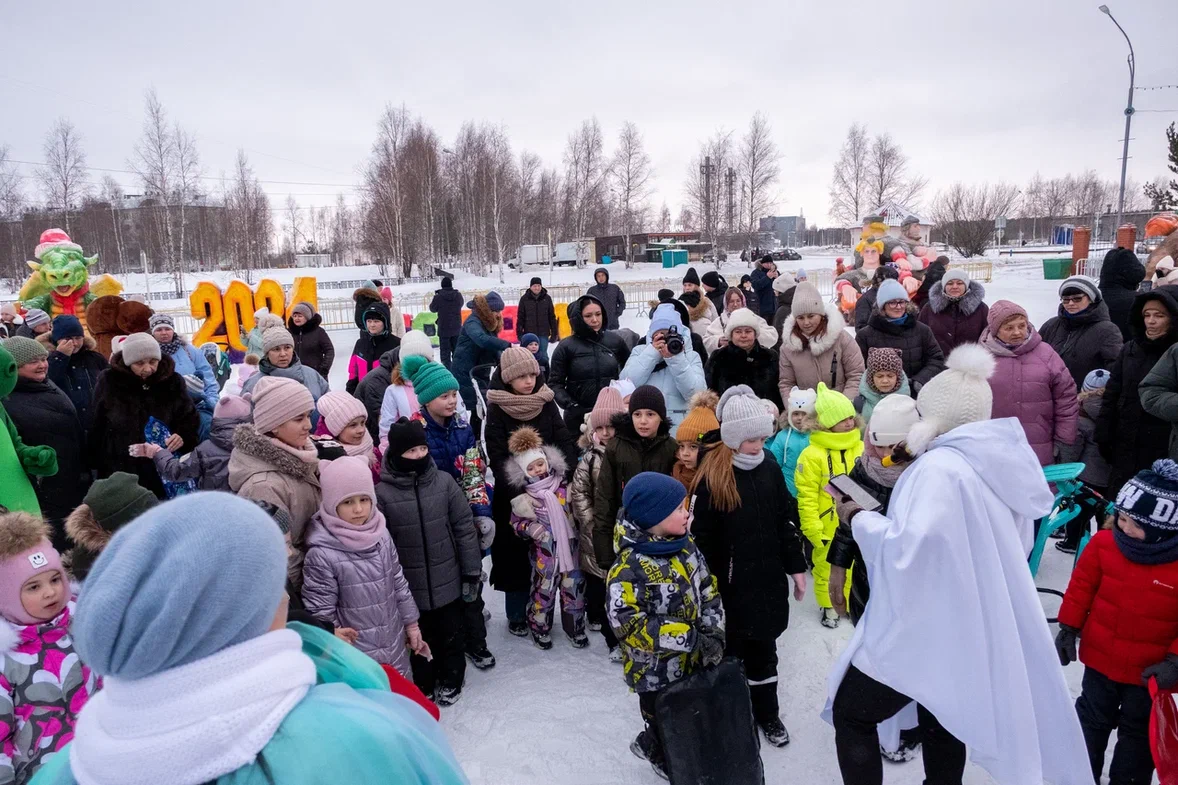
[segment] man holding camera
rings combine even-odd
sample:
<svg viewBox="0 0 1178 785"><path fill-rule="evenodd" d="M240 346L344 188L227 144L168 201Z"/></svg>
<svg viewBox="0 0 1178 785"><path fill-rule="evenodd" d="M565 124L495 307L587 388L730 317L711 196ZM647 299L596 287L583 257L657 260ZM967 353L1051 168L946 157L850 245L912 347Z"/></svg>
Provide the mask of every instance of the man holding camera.
<svg viewBox="0 0 1178 785"><path fill-rule="evenodd" d="M663 394L666 404L668 419L673 427L677 426L688 411L688 402L695 393L705 389L706 383L702 360L691 346L689 331L677 309L671 303L662 303L654 309L645 342L634 348L619 378L631 381L636 387L647 384L657 387Z"/></svg>

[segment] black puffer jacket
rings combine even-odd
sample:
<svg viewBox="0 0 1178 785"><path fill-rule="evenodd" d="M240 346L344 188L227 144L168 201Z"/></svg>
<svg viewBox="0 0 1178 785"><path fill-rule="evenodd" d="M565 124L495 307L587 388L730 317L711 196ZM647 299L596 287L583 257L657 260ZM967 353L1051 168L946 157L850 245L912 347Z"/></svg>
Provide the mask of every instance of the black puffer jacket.
<svg viewBox="0 0 1178 785"><path fill-rule="evenodd" d="M496 481L492 504L492 517L496 524L496 532L492 547L492 569L490 579L493 586L499 591L526 591L530 589L532 569L528 556L530 546L511 528L511 499L524 492L526 488L513 486L509 479L512 475L508 470L508 464L512 459L507 447L510 436L517 430L525 425L536 429L545 445L556 448L564 456L566 480L571 480L578 458L574 437L566 427L556 403L548 402L541 410L538 416L529 421L521 421L508 414L499 405L489 404L486 423L485 440L490 466ZM491 379L488 390L504 390L505 386L496 370ZM538 379L534 391L539 390L544 382Z"/></svg>
<svg viewBox="0 0 1178 785"><path fill-rule="evenodd" d="M1139 471L1150 467L1154 461L1169 456L1170 424L1146 412L1142 407L1138 389L1139 384L1178 339L1178 291L1169 285L1137 296L1130 313L1130 325L1133 336L1123 347L1117 359L1109 369L1111 374L1105 391L1094 439L1110 466L1109 493L1112 498L1122 485ZM1151 340L1145 337L1143 309L1150 302L1160 303L1170 314L1170 329L1163 337Z"/></svg>
<svg viewBox="0 0 1178 785"><path fill-rule="evenodd" d="M833 538L826 558L830 565L851 570L851 590L848 611L853 624L857 624L864 611L870 595L870 585L859 547L854 539L851 527L840 521ZM861 459L854 467L849 476L881 504L880 513L886 514L894 488L885 486L870 477L865 468L865 459Z"/></svg>
<svg viewBox="0 0 1178 785"><path fill-rule="evenodd" d="M626 307L624 294L619 286L610 282L608 269L604 267L598 267L594 274L595 282L598 274L604 274L605 279L604 283L596 283L588 289L587 294L596 298L602 304L605 318L605 330L615 330L619 328L619 319Z"/></svg>
<svg viewBox="0 0 1178 785"><path fill-rule="evenodd" d="M608 330L594 332L583 322L581 311L590 301L602 308L602 303L593 295L584 295L569 305L567 311L573 334L559 342L551 358L548 382L554 393L556 402L564 411L565 422L570 433L579 434L584 415L592 409L599 390L618 378L630 354L620 336Z"/></svg>
<svg viewBox="0 0 1178 785"><path fill-rule="evenodd" d="M876 300L878 292L875 286L863 291L856 301L854 312L856 330L862 330L868 325L872 316L875 312Z"/></svg>
<svg viewBox="0 0 1178 785"><path fill-rule="evenodd" d="M391 372L399 361L399 346L382 354L376 367L364 376L352 394L363 403L368 414L367 429L376 442L380 442L379 417L384 395L391 382Z"/></svg>
<svg viewBox="0 0 1178 785"><path fill-rule="evenodd" d="M789 619L790 575L805 573L807 568L799 529L781 514L791 501L780 467L767 450L760 465L751 470L733 469L741 504L735 510L723 512L712 507L710 491L705 481L700 483L691 501L694 518L692 534L711 571L716 578L726 613L726 635L728 639L773 641L787 628Z"/></svg>
<svg viewBox="0 0 1178 785"><path fill-rule="evenodd" d="M783 327L785 322L792 313L792 305L796 289L796 285L783 293L779 293L777 297L777 308L772 321L774 328L777 330L778 338L773 350L778 350L783 340Z"/></svg>
<svg viewBox="0 0 1178 785"><path fill-rule="evenodd" d="M705 295L712 303L715 308L717 313L723 313L725 309L724 306L724 296L729 286L724 278L720 275L719 280L719 286L709 292Z"/></svg>
<svg viewBox="0 0 1178 785"><path fill-rule="evenodd" d="M50 352L49 358L48 379L58 386L71 399L82 427L88 429L92 415L93 397L99 376L110 366L107 359L94 350L96 346L95 340L87 336L83 348L71 355L67 355L54 351Z"/></svg>
<svg viewBox="0 0 1178 785"><path fill-rule="evenodd" d="M288 320L287 327L293 338L295 352L302 364L315 370L326 379L329 378L330 372L335 356L334 346L327 332L321 326L322 316L315 312L308 321L300 326Z"/></svg>
<svg viewBox="0 0 1178 785"><path fill-rule="evenodd" d="M58 471L55 475L34 478L35 491L44 517L52 526L55 548L68 547L63 528L65 518L82 502L89 485L89 472L85 467L83 457L85 435L74 406L68 396L49 380L38 382L18 377L15 388L2 402L25 445L51 446L57 454Z"/></svg>
<svg viewBox="0 0 1178 785"><path fill-rule="evenodd" d="M857 331L855 338L865 359L870 348L895 348L901 351L904 372L908 376L914 398L920 388L945 368L945 358L931 327L918 321L915 306L910 304L904 322L892 323L876 309L865 327Z"/></svg>
<svg viewBox="0 0 1178 785"><path fill-rule="evenodd" d="M597 494L594 506L593 543L599 566L607 570L613 565L615 557L613 532L618 511L622 505L622 495L625 484L642 471L652 471L670 475L675 462L678 444L670 434L670 422L665 418L652 438L642 438L636 432L629 414L616 414L612 421L616 431L615 437L607 446L597 481Z"/></svg>
<svg viewBox="0 0 1178 785"><path fill-rule="evenodd" d="M947 264L944 262L939 262L934 260L924 272L924 276L921 281L921 285L911 299L918 307L922 307L927 304L932 287L943 279L947 271Z"/></svg>
<svg viewBox="0 0 1178 785"><path fill-rule="evenodd" d="M1118 247L1107 252L1104 258L1099 279L1099 287L1102 297L1108 308L1110 321L1120 329L1123 341L1128 341L1134 338L1130 323L1130 316L1137 293L1137 288L1145 276L1145 268L1135 253L1129 249Z"/></svg>
<svg viewBox="0 0 1178 785"><path fill-rule="evenodd" d="M1068 316L1061 303L1057 316L1050 319L1039 329L1042 340L1050 345L1060 356L1071 373L1077 389L1081 389L1086 375L1096 369L1110 369L1120 353L1123 343L1119 328L1110 321L1107 303L1102 300L1077 315Z"/></svg>
<svg viewBox="0 0 1178 785"><path fill-rule="evenodd" d="M397 550L401 565L419 611L434 610L461 598L462 578L476 580L481 572L481 559L471 509L466 497L453 478L437 470L431 460L421 474L399 472L386 461L381 469L381 478L376 487L377 501Z"/></svg>
<svg viewBox="0 0 1178 785"><path fill-rule="evenodd" d="M438 314L437 329L439 337L456 337L461 333L462 321L461 311L464 303L464 299L460 291L450 288L441 288L436 291L430 305L430 311Z"/></svg>
<svg viewBox="0 0 1178 785"><path fill-rule="evenodd" d="M750 352L741 349L731 342L709 355L705 370L708 388L721 395L732 386L743 384L748 385L758 397L770 400L781 410L782 406L781 394L778 387L779 365L777 354L756 342Z"/></svg>
<svg viewBox="0 0 1178 785"><path fill-rule="evenodd" d="M87 445L88 463L103 479L118 470L138 475L139 484L155 493L161 499L166 498L163 486L152 459L131 457L128 452L130 445L144 443L146 426L150 417L154 417L168 427L173 434L179 434L184 443L179 453L188 453L198 442L199 418L183 378L174 371L174 364L169 356L162 357L156 372L145 380L138 377L123 363L122 354L113 357L110 368L100 377L94 396L94 414Z"/></svg>
<svg viewBox="0 0 1178 785"><path fill-rule="evenodd" d="M534 294L529 287L522 295L518 305L516 321L516 332L519 337L530 332L554 342L559 341L559 332L552 299L546 289L542 287L540 294Z"/></svg>

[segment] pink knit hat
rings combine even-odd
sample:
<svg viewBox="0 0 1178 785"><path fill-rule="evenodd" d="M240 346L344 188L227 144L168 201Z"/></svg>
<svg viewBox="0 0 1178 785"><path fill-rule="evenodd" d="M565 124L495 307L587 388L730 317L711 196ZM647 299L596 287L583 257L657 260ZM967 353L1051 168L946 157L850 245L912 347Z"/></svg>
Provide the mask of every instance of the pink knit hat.
<svg viewBox="0 0 1178 785"><path fill-rule="evenodd" d="M48 539L49 528L41 519L26 513L8 513L0 516L0 616L17 625L34 625L48 620L31 616L25 609L21 601L21 590L26 581L37 575L58 570L64 580L66 576L59 555Z"/></svg>
<svg viewBox="0 0 1178 785"><path fill-rule="evenodd" d="M339 503L350 496L367 495L375 504L376 497L371 470L366 462L360 458L350 456L328 461L320 461L320 481L322 492L322 509L334 516Z"/></svg>
<svg viewBox="0 0 1178 785"><path fill-rule="evenodd" d="M599 392L589 418L589 425L590 431L602 426L608 426L614 414L625 413L627 409L618 390L612 387L604 387Z"/></svg>
<svg viewBox="0 0 1178 785"><path fill-rule="evenodd" d="M270 433L282 424L314 409L315 401L307 388L295 380L281 377L265 376L253 387L251 399L255 429L262 434Z"/></svg>
<svg viewBox="0 0 1178 785"><path fill-rule="evenodd" d="M351 421L358 417L368 417L368 412L361 401L344 391L332 391L322 395L316 405L330 433L334 436L338 436Z"/></svg>
<svg viewBox="0 0 1178 785"><path fill-rule="evenodd" d="M1026 311L1020 305L1008 300L999 300L990 306L987 318L987 326L990 333L996 335L1000 327L1007 321L1016 316L1021 316L1029 319Z"/></svg>
<svg viewBox="0 0 1178 785"><path fill-rule="evenodd" d="M226 395L219 400L215 406L213 414L214 418L237 419L245 419L250 417L251 413L251 406L249 401L237 395Z"/></svg>

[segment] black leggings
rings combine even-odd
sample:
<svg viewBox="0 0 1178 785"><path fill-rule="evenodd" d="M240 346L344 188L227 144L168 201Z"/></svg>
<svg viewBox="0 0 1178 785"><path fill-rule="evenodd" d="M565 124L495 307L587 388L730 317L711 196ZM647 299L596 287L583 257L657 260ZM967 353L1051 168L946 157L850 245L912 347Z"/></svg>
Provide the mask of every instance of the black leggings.
<svg viewBox="0 0 1178 785"><path fill-rule="evenodd" d="M606 586L604 580L592 575L587 571L583 573L586 581L586 616L589 622L601 624L601 632L610 651L618 647L618 641L611 628L606 610Z"/></svg>
<svg viewBox="0 0 1178 785"><path fill-rule="evenodd" d="M465 670L464 639L464 611L462 598L439 608L421 611L419 621L420 632L424 641L429 644L433 659L429 660L414 654L410 661L414 682L427 697L432 697L437 687L461 688L464 682Z"/></svg>
<svg viewBox="0 0 1178 785"><path fill-rule="evenodd" d="M836 735L836 749L844 785L882 785L883 768L877 724L893 716L912 700L908 697L864 674L855 667L850 666L840 686L833 705L833 719ZM966 746L946 731L928 710L918 705L925 773L924 785L961 785L966 759Z"/></svg>

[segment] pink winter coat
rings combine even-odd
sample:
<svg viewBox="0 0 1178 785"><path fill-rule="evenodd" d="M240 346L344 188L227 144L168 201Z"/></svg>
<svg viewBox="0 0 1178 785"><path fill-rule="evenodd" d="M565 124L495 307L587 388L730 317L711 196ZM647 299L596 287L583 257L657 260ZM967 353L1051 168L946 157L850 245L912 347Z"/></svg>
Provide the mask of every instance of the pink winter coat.
<svg viewBox="0 0 1178 785"><path fill-rule="evenodd" d="M987 330L983 331L979 343L992 353L997 363L995 372L989 381L993 392L992 418L1016 417L1022 425L1028 441L1043 466L1053 463L1055 443L1073 444L1077 436L1077 421L1079 408L1075 383L1063 361L1053 348L1031 327L1030 335L1022 345L1013 349L1008 348Z"/></svg>

